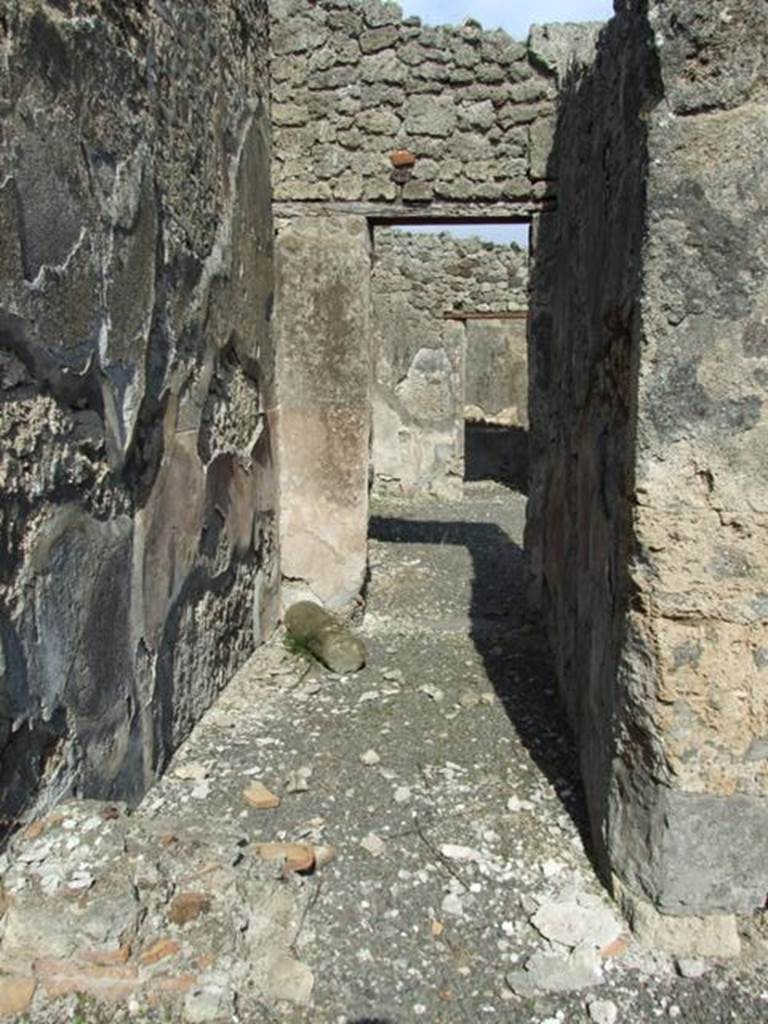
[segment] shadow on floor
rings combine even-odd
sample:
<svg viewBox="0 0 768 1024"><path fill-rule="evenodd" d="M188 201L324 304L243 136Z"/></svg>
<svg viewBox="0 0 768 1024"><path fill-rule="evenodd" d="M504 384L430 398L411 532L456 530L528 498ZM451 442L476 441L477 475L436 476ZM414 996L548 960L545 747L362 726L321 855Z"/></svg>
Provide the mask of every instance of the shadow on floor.
<svg viewBox="0 0 768 1024"><path fill-rule="evenodd" d="M555 789L562 805L577 826L587 853L592 856L584 794L578 771L578 756L572 734L556 689L555 677L543 632L527 621L524 593L525 569L523 551L499 526L491 522L421 520L375 516L371 518L369 534L372 539L389 543L459 545L466 547L472 558L473 572L470 611L471 638L510 721L535 763Z"/></svg>
<svg viewBox="0 0 768 1024"><path fill-rule="evenodd" d="M467 422L465 426L465 481L493 480L522 493L527 493L529 463L528 446L528 432L523 428L515 426L506 427L482 422Z"/></svg>

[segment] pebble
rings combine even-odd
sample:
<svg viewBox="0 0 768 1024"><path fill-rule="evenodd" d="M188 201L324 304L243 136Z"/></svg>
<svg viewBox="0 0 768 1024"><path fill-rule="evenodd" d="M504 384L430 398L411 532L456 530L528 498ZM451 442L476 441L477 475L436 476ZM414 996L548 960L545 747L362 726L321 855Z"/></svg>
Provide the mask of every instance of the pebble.
<svg viewBox="0 0 768 1024"><path fill-rule="evenodd" d="M306 766L290 771L286 779L286 792L293 793L305 792L309 790L309 780L313 773L313 768Z"/></svg>
<svg viewBox="0 0 768 1024"><path fill-rule="evenodd" d="M378 857L382 855L386 848L385 842L375 834L371 833L361 840L360 844L372 857Z"/></svg>
<svg viewBox="0 0 768 1024"><path fill-rule="evenodd" d="M183 781L194 781L199 782L206 778L209 773L207 768L203 763L192 761L187 762L183 762L175 767L172 772L173 776Z"/></svg>
<svg viewBox="0 0 768 1024"><path fill-rule="evenodd" d="M381 762L381 756L373 749L369 749L360 756L361 763L370 767L377 765Z"/></svg>
<svg viewBox="0 0 768 1024"><path fill-rule="evenodd" d="M402 804L409 802L411 798L411 791L409 787L405 786L400 786L395 789L394 796L393 798L395 803Z"/></svg>
<svg viewBox="0 0 768 1024"><path fill-rule="evenodd" d="M420 687L419 690L436 702L441 702L444 698L444 692L438 687L427 684Z"/></svg>
<svg viewBox="0 0 768 1024"><path fill-rule="evenodd" d="M533 803L528 800L521 799L515 796L511 796L507 802L507 809L513 813L518 813L522 811L532 811L534 807Z"/></svg>
<svg viewBox="0 0 768 1024"><path fill-rule="evenodd" d="M441 905L443 913L454 916L462 916L464 911L462 900L458 894L454 893L448 893L444 898Z"/></svg>
<svg viewBox="0 0 768 1024"><path fill-rule="evenodd" d="M604 1000L596 999L588 1003L588 1011L590 1019L595 1024L613 1024L617 1021L619 1012L616 1004L609 1000Z"/></svg>
<svg viewBox="0 0 768 1024"><path fill-rule="evenodd" d="M702 977L709 969L709 964L704 960L692 958L678 958L675 962L675 966L679 975L685 978L694 979Z"/></svg>
<svg viewBox="0 0 768 1024"><path fill-rule="evenodd" d="M481 859L481 855L479 851L469 847L453 844L442 844L439 851L448 859L463 862L476 862Z"/></svg>

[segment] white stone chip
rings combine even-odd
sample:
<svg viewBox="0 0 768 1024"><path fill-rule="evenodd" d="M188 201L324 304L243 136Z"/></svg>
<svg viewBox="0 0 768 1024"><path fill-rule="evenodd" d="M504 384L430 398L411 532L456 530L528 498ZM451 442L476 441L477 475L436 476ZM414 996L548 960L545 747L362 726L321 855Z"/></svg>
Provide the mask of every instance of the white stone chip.
<svg viewBox="0 0 768 1024"><path fill-rule="evenodd" d="M475 849L465 846L454 844L441 844L440 851L447 859L463 862L478 862L481 858L480 852Z"/></svg>
<svg viewBox="0 0 768 1024"><path fill-rule="evenodd" d="M595 1024L615 1024L618 1018L618 1008L616 1004L609 1000L602 1000L596 999L588 1003L588 1011L590 1019Z"/></svg>
<svg viewBox="0 0 768 1024"><path fill-rule="evenodd" d="M385 852L386 846L385 842L375 834L371 833L361 840L360 844L372 857L379 857Z"/></svg>

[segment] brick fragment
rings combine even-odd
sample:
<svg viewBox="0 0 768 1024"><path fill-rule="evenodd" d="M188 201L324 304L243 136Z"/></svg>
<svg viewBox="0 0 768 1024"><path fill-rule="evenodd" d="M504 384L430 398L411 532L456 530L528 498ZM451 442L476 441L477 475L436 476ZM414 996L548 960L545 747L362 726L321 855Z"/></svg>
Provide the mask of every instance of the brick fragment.
<svg viewBox="0 0 768 1024"><path fill-rule="evenodd" d="M273 809L279 807L281 802L280 798L271 792L260 782L254 782L244 789L242 795L245 802L255 809Z"/></svg>
<svg viewBox="0 0 768 1024"><path fill-rule="evenodd" d="M256 844L255 851L261 859L270 862L283 861L286 869L290 871L300 872L311 870L315 863L315 852L313 844L289 842L266 842Z"/></svg>
<svg viewBox="0 0 768 1024"><path fill-rule="evenodd" d="M164 937L157 940L141 953L139 957L139 962L144 966L150 966L159 962L164 959L174 956L179 952L181 947L178 941L168 937Z"/></svg>
<svg viewBox="0 0 768 1024"><path fill-rule="evenodd" d="M410 168L414 166L416 162L416 158L414 154L408 150L404 149L399 149L391 152L389 158L394 168Z"/></svg>
<svg viewBox="0 0 768 1024"><path fill-rule="evenodd" d="M25 1012L30 1006L36 987L35 978L13 975L0 977L0 1017L11 1017Z"/></svg>

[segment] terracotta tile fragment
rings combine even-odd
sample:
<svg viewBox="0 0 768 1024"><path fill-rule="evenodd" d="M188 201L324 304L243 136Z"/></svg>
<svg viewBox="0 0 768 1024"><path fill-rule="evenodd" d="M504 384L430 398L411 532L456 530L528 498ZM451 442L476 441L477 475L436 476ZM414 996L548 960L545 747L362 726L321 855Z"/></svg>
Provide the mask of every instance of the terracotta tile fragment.
<svg viewBox="0 0 768 1024"><path fill-rule="evenodd" d="M6 1017L15 1016L25 1012L31 1003L36 987L36 982L34 978L16 975L0 976L0 1017Z"/></svg>
<svg viewBox="0 0 768 1024"><path fill-rule="evenodd" d="M413 167L416 162L416 158L414 154L408 150L404 149L400 149L390 152L390 161L395 168L404 168Z"/></svg>
<svg viewBox="0 0 768 1024"><path fill-rule="evenodd" d="M103 966L110 966L116 964L126 964L131 954L131 947L129 943L120 947L116 950L88 950L78 954L78 958L87 963Z"/></svg>
<svg viewBox="0 0 768 1024"><path fill-rule="evenodd" d="M311 870L315 863L315 850L311 844L286 842L268 842L255 844L255 851L260 858L268 862L283 861L287 870L299 872Z"/></svg>
<svg viewBox="0 0 768 1024"><path fill-rule="evenodd" d="M149 966L157 963L162 960L175 955L179 952L181 947L178 941L165 937L157 940L141 953L139 957L139 962L144 966Z"/></svg>
<svg viewBox="0 0 768 1024"><path fill-rule="evenodd" d="M280 798L271 792L260 782L254 782L245 788L242 793L243 798L248 805L255 809L273 809L279 807L281 802Z"/></svg>

